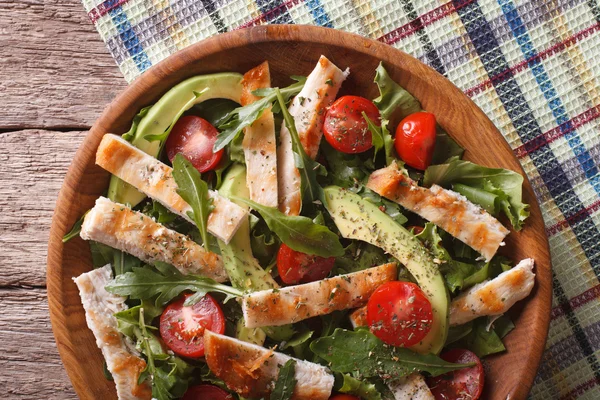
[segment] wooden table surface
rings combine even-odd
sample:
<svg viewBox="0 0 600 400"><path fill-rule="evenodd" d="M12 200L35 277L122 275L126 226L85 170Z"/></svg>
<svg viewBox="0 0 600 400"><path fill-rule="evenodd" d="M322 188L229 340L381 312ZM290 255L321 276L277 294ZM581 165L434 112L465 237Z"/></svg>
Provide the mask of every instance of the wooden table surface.
<svg viewBox="0 0 600 400"><path fill-rule="evenodd" d="M77 399L58 355L48 315L45 274L48 233L57 195L72 157L93 122L105 107L127 84L78 0L0 0L0 371L0 386L3 390L2 398L45 399Z"/></svg>

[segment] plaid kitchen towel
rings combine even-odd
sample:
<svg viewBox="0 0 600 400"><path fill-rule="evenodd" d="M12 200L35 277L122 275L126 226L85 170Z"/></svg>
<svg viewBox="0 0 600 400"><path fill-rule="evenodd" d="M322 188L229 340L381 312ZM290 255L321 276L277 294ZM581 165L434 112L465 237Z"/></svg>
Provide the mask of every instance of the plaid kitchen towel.
<svg viewBox="0 0 600 400"><path fill-rule="evenodd" d="M600 4L595 0L207 0L83 0L85 8L127 80L132 81L149 67L182 48L218 33L260 24L277 23L316 24L357 33L386 43L412 54L450 79L481 107L501 131L521 162L532 183L542 208L551 247L554 270L554 293L552 317L547 347L531 396L536 399L600 399L600 283L600 114Z"/></svg>

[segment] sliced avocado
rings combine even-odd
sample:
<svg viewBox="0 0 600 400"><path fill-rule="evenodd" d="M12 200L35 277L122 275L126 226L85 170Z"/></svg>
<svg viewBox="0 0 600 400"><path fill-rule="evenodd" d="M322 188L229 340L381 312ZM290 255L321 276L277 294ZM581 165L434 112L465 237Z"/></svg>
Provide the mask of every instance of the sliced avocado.
<svg viewBox="0 0 600 400"><path fill-rule="evenodd" d="M430 300L434 317L430 332L420 343L411 348L422 353L440 353L447 337L448 327L449 295L443 277L431 256L418 239L372 203L349 191L337 186L329 186L324 189L324 204L331 215L342 236L346 238L364 241L381 248L399 260L407 268L417 281L420 287Z"/></svg>
<svg viewBox="0 0 600 400"><path fill-rule="evenodd" d="M243 317L237 321L236 328L236 338L249 343L256 344L262 346L266 339L266 333L260 328L247 328L244 321Z"/></svg>
<svg viewBox="0 0 600 400"><path fill-rule="evenodd" d="M161 140L149 141L144 137L163 135L173 123L177 121L182 114L194 105L210 99L221 98L228 99L240 103L242 92L242 75L237 73L218 73L190 78L173 87L150 108L145 116L141 119L131 143L138 148L157 158L165 139ZM144 199L145 195L130 185L116 177L112 175L107 196L112 200L124 204L129 204L132 208Z"/></svg>
<svg viewBox="0 0 600 400"><path fill-rule="evenodd" d="M225 268L233 286L246 291L255 291L273 289L279 287L269 272L262 268L257 259L253 256L250 239L250 226L248 218L240 227L228 245L218 239L219 245ZM272 327L264 327L260 329L249 329L244 326L242 321L242 325L238 324L236 333L238 338L245 341L256 343L262 338L263 343L265 333L271 338L279 341L288 340L295 332L291 325ZM234 194L241 197L249 198L249 191L246 184L246 167L240 164L234 164L228 171L219 190L220 194L225 197ZM240 206L248 208L244 203L238 202Z"/></svg>
<svg viewBox="0 0 600 400"><path fill-rule="evenodd" d="M228 245L219 240L218 241L225 268L233 286L246 291L254 291L270 289L278 287L278 285L269 273L261 267L258 261L253 257L250 239L250 229L249 218L242 224ZM246 168L240 164L235 164L228 171L219 190L220 194L225 197L232 195L249 198L249 193L246 183ZM239 202L237 204L247 209L249 208L246 204Z"/></svg>

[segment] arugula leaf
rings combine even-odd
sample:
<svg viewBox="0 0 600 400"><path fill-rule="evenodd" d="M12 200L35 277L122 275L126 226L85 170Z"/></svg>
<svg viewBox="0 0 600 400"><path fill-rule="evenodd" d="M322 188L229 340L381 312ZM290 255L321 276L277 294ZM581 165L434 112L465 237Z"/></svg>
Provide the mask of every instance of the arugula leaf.
<svg viewBox="0 0 600 400"><path fill-rule="evenodd" d="M502 339L515 328L515 326L511 319L505 315L501 315L500 317L496 318L493 324L494 329L498 336Z"/></svg>
<svg viewBox="0 0 600 400"><path fill-rule="evenodd" d="M221 98L214 98L194 105L190 110L194 115L198 115L209 122L212 126L218 126L223 123L231 112L239 106L235 101Z"/></svg>
<svg viewBox="0 0 600 400"><path fill-rule="evenodd" d="M140 267L142 263L139 259L129 254L119 250L113 248L113 265L115 276L125 274L123 273L129 272L136 267Z"/></svg>
<svg viewBox="0 0 600 400"><path fill-rule="evenodd" d="M355 332L337 328L331 336L321 338L312 342L310 347L313 352L328 362L330 367L334 372L347 373L355 372L362 378L366 378L380 376L385 377L389 381L396 381L400 378L415 372L426 372L433 376L437 376L448 372L470 366L473 364L455 364L447 362L432 354L420 354L405 348L399 348L386 345L367 329L360 329Z"/></svg>
<svg viewBox="0 0 600 400"><path fill-rule="evenodd" d="M259 212L271 231L275 233L281 241L294 250L308 254L312 254L323 257L336 257L344 254L344 249L339 241L339 237L325 226L314 223L310 218L302 216L289 216L272 207L268 207L257 203L251 200L231 195L229 199L244 203Z"/></svg>
<svg viewBox="0 0 600 400"><path fill-rule="evenodd" d="M270 395L270 400L289 400L292 398L293 394L297 381L295 377L295 372L296 360L290 359L280 368L278 376L273 390Z"/></svg>
<svg viewBox="0 0 600 400"><path fill-rule="evenodd" d="M148 112L152 107L152 105L141 109L137 115L133 118L132 124L129 131L122 135L122 138L127 141L131 142L135 136L137 129L142 118L146 116Z"/></svg>
<svg viewBox="0 0 600 400"><path fill-rule="evenodd" d="M207 225L208 218L214 207L208 195L208 185L202 180L199 172L187 159L178 153L173 160L173 177L178 186L177 192L191 207L193 211L188 212L188 216L194 221L200 232L203 244L207 249L209 244Z"/></svg>
<svg viewBox="0 0 600 400"><path fill-rule="evenodd" d="M372 142L374 150L373 161L375 161L379 150L383 148L385 144L383 133L383 129L386 129L385 126L377 126L367 115L363 110L362 115L366 121L370 132L372 137Z"/></svg>
<svg viewBox="0 0 600 400"><path fill-rule="evenodd" d="M280 348L281 350L285 350L292 347L295 357L302 359L306 359L306 350L308 350L309 342L313 335L314 331L304 329L299 332L295 333L289 340L282 342Z"/></svg>
<svg viewBox="0 0 600 400"><path fill-rule="evenodd" d="M451 347L465 348L473 352L480 358L493 354L505 351L506 349L497 333L491 327L488 331L488 324L486 316L473 320L472 331L461 339L453 343Z"/></svg>
<svg viewBox="0 0 600 400"><path fill-rule="evenodd" d="M103 364L103 373L106 380L110 381L114 381L114 378L111 373L108 369L106 361L104 359Z"/></svg>
<svg viewBox="0 0 600 400"><path fill-rule="evenodd" d="M473 325L472 321L461 325L449 327L448 335L446 341L445 346L452 344L465 337L471 333L473 329Z"/></svg>
<svg viewBox="0 0 600 400"><path fill-rule="evenodd" d="M481 189L501 197L506 195L506 202L501 202L501 207L513 226L517 231L521 229L526 218L529 216L528 205L522 202L522 187L524 179L519 173L505 169L488 168L463 160L454 160L447 164L429 166L425 172L423 185L428 186L435 184L448 188L458 183L469 186L473 188Z"/></svg>
<svg viewBox="0 0 600 400"><path fill-rule="evenodd" d="M357 379L347 374L342 374L336 373L335 376L336 379L334 389L337 392L355 395L366 400L382 400L381 394L375 385L367 381Z"/></svg>
<svg viewBox="0 0 600 400"><path fill-rule="evenodd" d="M352 241L345 249L345 255L338 257L336 257L335 262L336 267L342 270L344 274L363 270L383 264L387 262L387 258L383 250L366 242Z"/></svg>
<svg viewBox="0 0 600 400"><path fill-rule="evenodd" d="M116 250L111 247L98 242L93 241L89 241L89 243L92 259L92 264L94 268L99 268L104 266L108 264L112 264L114 257L114 252L119 250Z"/></svg>
<svg viewBox="0 0 600 400"><path fill-rule="evenodd" d="M178 215L171 212L165 206L158 202L152 199L151 207L148 211L148 215L154 218L158 223L163 224L167 224L175 221Z"/></svg>
<svg viewBox="0 0 600 400"><path fill-rule="evenodd" d="M362 182L369 175L368 171L364 168L364 164L357 155L343 153L336 150L324 140L321 148L329 166L329 173L328 175L330 183L339 186L346 188L354 192L360 191L364 186Z"/></svg>
<svg viewBox="0 0 600 400"><path fill-rule="evenodd" d="M235 138L237 137L244 128L249 126L261 116L265 109L271 106L277 97L275 88L266 88L253 92L257 95L264 95L264 97L246 106L239 107L230 112L219 127L221 131L218 136L213 148L214 153L221 150ZM306 82L302 80L282 89L281 92L285 99L288 99L300 92Z"/></svg>
<svg viewBox="0 0 600 400"><path fill-rule="evenodd" d="M105 287L108 292L124 296L128 296L133 299L149 299L158 295L155 301L156 306L163 306L184 291L189 290L197 293L193 296L190 296L183 305L187 306L192 305L208 292L217 292L226 295L225 302L232 298L238 297L242 295L242 291L226 285L220 284L211 279L195 275L182 275L179 271L172 267L167 271L156 272L148 267L141 268L133 268L132 272L128 272L122 275L117 276L110 282Z"/></svg>
<svg viewBox="0 0 600 400"><path fill-rule="evenodd" d="M144 312L144 329L149 330L156 330L157 328L146 323L146 317L150 323L157 315L152 311L143 307L149 303L145 301L144 305L133 307L114 314L117 321L117 329L125 335L136 341L136 347L141 351L151 352L154 359L165 360L170 356L164 352L161 343L155 335L148 334L144 336L142 331L141 320L141 313ZM153 310L163 309L152 306ZM142 339L144 339L145 348L142 345Z"/></svg>
<svg viewBox="0 0 600 400"><path fill-rule="evenodd" d="M71 229L68 233L63 236L62 241L64 243L68 242L70 240L74 237L79 236L83 222L85 217L89 211L88 209L77 221L76 221Z"/></svg>
<svg viewBox="0 0 600 400"><path fill-rule="evenodd" d="M139 347L147 359L146 368L140 375L137 382L139 383L151 378L152 398L159 400L169 400L180 397L184 394L187 389L190 376L193 368L179 358L162 353L162 346L156 337L147 331L152 325L146 325L145 319L144 308L139 308L138 330L137 334Z"/></svg>
<svg viewBox="0 0 600 400"><path fill-rule="evenodd" d="M276 94L286 126L290 133L292 140L292 145L295 156L295 163L300 173L301 181L302 205L312 204L314 200L322 199L323 191L317 180L317 175L327 175L326 171L322 165L308 156L305 151L297 132L294 120L287 108L282 94L279 89L275 89Z"/></svg>
<svg viewBox="0 0 600 400"><path fill-rule="evenodd" d="M414 113L422 110L421 105L415 97L395 82L389 75L381 61L376 70L374 81L377 85L381 95L372 101L380 111L382 120L388 119L395 110L398 108L402 118Z"/></svg>

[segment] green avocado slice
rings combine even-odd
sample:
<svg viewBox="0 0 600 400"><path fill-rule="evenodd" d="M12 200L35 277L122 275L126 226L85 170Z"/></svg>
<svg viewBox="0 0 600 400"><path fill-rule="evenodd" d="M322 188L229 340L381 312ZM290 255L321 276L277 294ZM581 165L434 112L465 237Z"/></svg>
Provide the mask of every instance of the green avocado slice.
<svg viewBox="0 0 600 400"><path fill-rule="evenodd" d="M411 348L416 351L422 353L439 353L443 347L448 333L449 295L443 277L428 251L417 238L372 203L349 191L337 186L329 186L324 189L324 204L331 215L342 236L349 239L361 240L381 248L399 260L412 274L431 303L433 314L433 321L430 332L420 343Z"/></svg>
<svg viewBox="0 0 600 400"><path fill-rule="evenodd" d="M193 77L186 80L173 87L150 108L145 116L141 119L131 143L136 147L157 158L167 135L161 140L148 141L144 138L151 136L159 136L164 134L179 118L182 114L194 105L207 100L219 98L228 99L240 103L242 92L242 74L230 72L212 74ZM134 207L146 197L131 185L112 175L109 186L108 197L113 201Z"/></svg>

